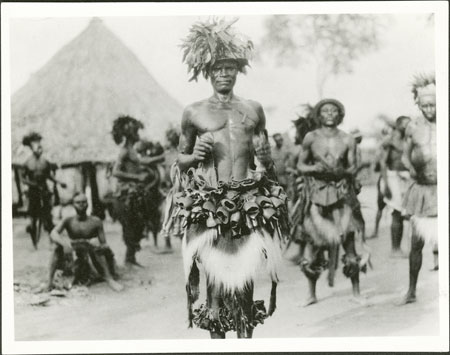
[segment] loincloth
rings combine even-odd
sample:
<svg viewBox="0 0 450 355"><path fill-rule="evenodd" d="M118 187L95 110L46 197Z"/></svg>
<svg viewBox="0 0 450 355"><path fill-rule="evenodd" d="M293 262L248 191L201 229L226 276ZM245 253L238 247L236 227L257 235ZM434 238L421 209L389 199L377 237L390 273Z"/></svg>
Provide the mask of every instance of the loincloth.
<svg viewBox="0 0 450 355"><path fill-rule="evenodd" d="M403 206L406 214L410 216L423 217L437 217L437 184L424 185L417 182L413 181L407 189L405 195L403 202Z"/></svg>
<svg viewBox="0 0 450 355"><path fill-rule="evenodd" d="M348 197L351 190L351 186L346 178L337 180L333 179L319 178L312 176L308 178L309 183L308 184L310 198L311 202L317 205L325 207L333 205L339 202Z"/></svg>
<svg viewBox="0 0 450 355"><path fill-rule="evenodd" d="M132 219L134 224L145 225L148 219L150 213L149 209L150 203L149 205L150 196L146 184L134 182L119 182L117 188L115 195L117 197L120 204L120 214L119 218L123 218Z"/></svg>
<svg viewBox="0 0 450 355"><path fill-rule="evenodd" d="M395 210L399 212L404 212L403 203L404 196L408 186L410 176L408 171L398 171L388 170L386 173L389 187L391 192L391 198L383 197L383 201L390 207ZM380 181L380 190L384 195L385 186L384 181L382 178Z"/></svg>
<svg viewBox="0 0 450 355"><path fill-rule="evenodd" d="M357 217L359 215L361 207L354 190L347 180L329 181L322 180L312 177L304 177L299 193L299 198L291 217L292 224L291 235L295 239L299 239L310 242L317 246L324 246L339 243L341 242L340 237L343 231L355 230L359 230L364 227ZM340 212L341 226L336 226L332 218L332 211L339 208Z"/></svg>
<svg viewBox="0 0 450 355"><path fill-rule="evenodd" d="M197 262L203 267L209 285L221 290L225 298L239 300L239 296L254 280L259 272L265 269L273 282L278 282L278 266L281 260L281 242L288 230L286 196L282 188L262 175L254 179L249 179L227 183L219 182L217 187L213 188L192 176L184 190L175 197L176 209L173 217L182 216L182 226L186 229L182 241L182 251L187 290L191 289L192 274ZM222 310L223 314L240 312L239 302L229 302L228 310ZM210 310L202 309L193 312L202 319L207 319ZM192 296L188 290L189 305L193 303ZM197 318L190 311L190 320ZM230 330L234 327L231 321ZM250 320L247 325L253 324ZM196 324L201 324L200 319Z"/></svg>
<svg viewBox="0 0 450 355"><path fill-rule="evenodd" d="M30 187L28 191L28 210L29 216L34 217L38 217L47 214L51 214L51 202L52 194L48 189L46 185L42 187Z"/></svg>
<svg viewBox="0 0 450 355"><path fill-rule="evenodd" d="M96 281L100 281L105 276L104 271L99 260L99 256L104 256L106 260L107 266L111 275L117 276L116 264L112 250L108 247L101 247L92 242L84 241L79 241L71 244L76 256L75 260L72 254L65 254L62 246L58 245L56 247L56 252L58 257L57 268L63 270L65 274L74 276L74 284L88 285Z"/></svg>

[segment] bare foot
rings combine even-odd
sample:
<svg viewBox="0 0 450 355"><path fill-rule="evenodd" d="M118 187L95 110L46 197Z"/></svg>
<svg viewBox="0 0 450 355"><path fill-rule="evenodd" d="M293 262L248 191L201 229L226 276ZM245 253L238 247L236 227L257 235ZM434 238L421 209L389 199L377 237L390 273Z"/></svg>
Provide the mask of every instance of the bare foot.
<svg viewBox="0 0 450 355"><path fill-rule="evenodd" d="M107 279L106 281L111 289L112 289L117 292L119 292L123 290L124 288L124 286L112 279Z"/></svg>
<svg viewBox="0 0 450 355"><path fill-rule="evenodd" d="M310 297L309 297L303 305L303 307L306 307L310 305L314 304L318 302L317 298L314 296Z"/></svg>
<svg viewBox="0 0 450 355"><path fill-rule="evenodd" d="M408 292L406 295L397 305L402 306L400 305L405 305L407 304L416 302L416 298L415 294L412 294Z"/></svg>
<svg viewBox="0 0 450 355"><path fill-rule="evenodd" d="M367 305L367 300L363 297L360 295L352 295L354 296L350 299L351 301L360 305Z"/></svg>
<svg viewBox="0 0 450 355"><path fill-rule="evenodd" d="M141 268L145 268L143 266L136 261L126 261L125 264L128 269L135 267Z"/></svg>
<svg viewBox="0 0 450 355"><path fill-rule="evenodd" d="M396 250L392 250L390 256L392 258L408 258L408 255L405 253L400 249Z"/></svg>

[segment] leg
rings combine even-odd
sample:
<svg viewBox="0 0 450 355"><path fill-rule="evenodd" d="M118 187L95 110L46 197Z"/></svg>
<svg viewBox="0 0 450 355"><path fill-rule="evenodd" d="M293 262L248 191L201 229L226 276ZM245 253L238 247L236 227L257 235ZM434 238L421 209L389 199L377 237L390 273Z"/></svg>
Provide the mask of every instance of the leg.
<svg viewBox="0 0 450 355"><path fill-rule="evenodd" d="M385 202L384 202L382 193L380 191L380 180L378 180L377 187L378 194L377 195L377 212L375 221L375 225L374 232L370 238L377 238L378 236L379 226L382 215L383 210L385 206Z"/></svg>
<svg viewBox="0 0 450 355"><path fill-rule="evenodd" d="M122 291L124 287L119 283L115 281L111 273L106 259L104 255L98 252L96 252L95 256L102 269L104 278L110 288L117 292L118 292Z"/></svg>
<svg viewBox="0 0 450 355"><path fill-rule="evenodd" d="M59 265L63 264L64 253L63 248L59 245L55 245L52 252L50 261L49 270L49 276L47 286L47 290L50 290L49 291L54 288L54 284L53 281L55 273Z"/></svg>
<svg viewBox="0 0 450 355"><path fill-rule="evenodd" d="M416 231L413 229L411 245L411 249L409 257L409 288L407 293L402 303L403 304L411 303L416 301L416 289L419 272L422 264L422 250L424 246L424 241L418 236Z"/></svg>
<svg viewBox="0 0 450 355"><path fill-rule="evenodd" d="M222 303L221 301L220 290L219 290L213 285L207 285L207 303L208 307L212 310L214 318L217 319L219 318L219 313L220 307ZM210 335L211 339L225 339L225 332L215 332L211 330L210 331Z"/></svg>
<svg viewBox="0 0 450 355"><path fill-rule="evenodd" d="M237 338L252 338L253 330L253 324L252 326L253 318L253 282L244 290L241 301L243 310L249 322L246 327L242 327L241 325L237 325Z"/></svg>
<svg viewBox="0 0 450 355"><path fill-rule="evenodd" d="M339 252L340 245L338 244L333 244L329 246L328 253L329 262L328 265L328 283L330 287L333 287L334 285L335 272L337 268L338 264Z"/></svg>
<svg viewBox="0 0 450 355"><path fill-rule="evenodd" d="M438 248L436 244L433 248L433 259L434 265L432 271L436 271L439 270L439 263L438 252Z"/></svg>
<svg viewBox="0 0 450 355"><path fill-rule="evenodd" d="M392 247L391 255L394 257L402 257L403 255L402 251L401 250L401 244L403 232L403 218L400 212L395 210L392 213L391 235Z"/></svg>
<svg viewBox="0 0 450 355"><path fill-rule="evenodd" d="M306 276L308 280L308 291L309 289L308 297L304 305L306 306L317 303L316 290L316 286L317 280L320 276L320 272L312 269L312 264L313 266L318 250L311 243L307 243L305 249L305 258L301 265L302 270Z"/></svg>
<svg viewBox="0 0 450 355"><path fill-rule="evenodd" d="M43 222L44 229L49 233L51 232L54 227L52 215L51 195L48 193L43 196L43 205L41 218Z"/></svg>
<svg viewBox="0 0 450 355"><path fill-rule="evenodd" d="M355 239L354 232L350 232L346 234L346 236L343 245L345 251L344 260L344 274L351 279L352 284L353 296L359 298L360 294L359 279L359 263L355 248Z"/></svg>

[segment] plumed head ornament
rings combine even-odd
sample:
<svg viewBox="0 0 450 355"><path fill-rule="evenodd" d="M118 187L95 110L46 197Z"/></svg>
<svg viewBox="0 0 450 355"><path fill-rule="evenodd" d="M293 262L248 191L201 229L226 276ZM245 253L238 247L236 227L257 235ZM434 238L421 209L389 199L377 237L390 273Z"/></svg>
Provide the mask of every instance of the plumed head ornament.
<svg viewBox="0 0 450 355"><path fill-rule="evenodd" d="M23 137L22 142L23 145L26 146L30 146L32 141L38 141L42 140L42 136L38 133L36 132L32 132Z"/></svg>
<svg viewBox="0 0 450 355"><path fill-rule="evenodd" d="M129 116L121 116L114 120L113 124L112 135L114 140L117 145L123 142L124 138L128 137L132 133L134 129L141 129L145 126L138 120Z"/></svg>
<svg viewBox="0 0 450 355"><path fill-rule="evenodd" d="M190 29L189 34L183 41L181 45L183 52L183 61L188 65L188 73L192 71L192 76L189 81L196 80L201 72L206 80L208 79L211 69L216 62L225 59L232 59L237 62L239 71L245 73L245 67L248 65L251 58L253 47L253 43L243 35L236 32L232 25L237 22L237 18L231 21L227 21L224 19L214 19L204 22L198 22L192 25Z"/></svg>
<svg viewBox="0 0 450 355"><path fill-rule="evenodd" d="M412 94L413 92L415 102L419 104L420 97L432 95L430 96L436 96L436 84L435 77L434 73L431 74L419 74L414 77L414 81L412 85Z"/></svg>

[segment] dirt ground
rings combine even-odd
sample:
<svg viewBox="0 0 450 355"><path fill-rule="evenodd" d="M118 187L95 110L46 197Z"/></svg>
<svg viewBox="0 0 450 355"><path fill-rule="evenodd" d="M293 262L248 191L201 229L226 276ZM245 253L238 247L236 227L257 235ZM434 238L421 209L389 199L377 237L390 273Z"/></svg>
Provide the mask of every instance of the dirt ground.
<svg viewBox="0 0 450 355"><path fill-rule="evenodd" d="M49 237L44 233L37 251L33 249L30 238L25 231L27 220L18 218L14 223L15 340L112 340L209 338L209 333L199 329L188 329L184 280L179 240L173 240L174 254L158 254L151 240L144 240L137 258L145 267L138 270L125 270L123 266L124 250L118 223L105 222L107 239L116 256L125 290L119 294L110 290L104 282L88 287L75 287L58 295L34 292L46 279L50 250ZM381 223L380 238L367 241L372 251L373 269L361 275L361 290L365 303L361 304L352 300L350 281L343 276L340 265L334 288L327 287L325 272L318 282L319 304L303 307L307 289L306 279L298 267L288 259L295 254L295 246L285 253L280 275L281 281L278 287L277 310L273 316L257 327L254 333L254 338L295 337L387 336L439 335L439 307L438 272L431 272L432 256L430 245L424 248L424 259L418 285L418 302L400 307L397 303L405 293L408 282L408 259L390 259L389 215L386 211ZM360 196L369 234L373 230L376 198L374 187L364 187ZM267 306L270 292L270 281L262 274L256 282L255 299L264 299ZM402 244L404 250L408 252L410 240L405 234ZM202 288L200 302L205 300L205 292ZM233 339L236 334L229 334Z"/></svg>

